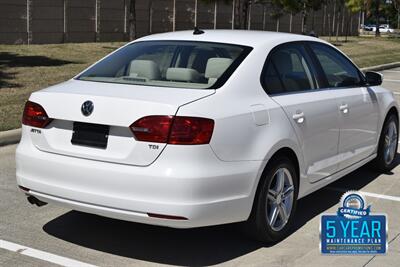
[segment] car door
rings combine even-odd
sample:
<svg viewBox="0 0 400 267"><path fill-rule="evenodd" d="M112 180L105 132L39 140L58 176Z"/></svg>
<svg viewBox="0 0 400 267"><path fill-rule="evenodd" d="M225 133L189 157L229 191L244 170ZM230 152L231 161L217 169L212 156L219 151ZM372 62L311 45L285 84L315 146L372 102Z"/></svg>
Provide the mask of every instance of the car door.
<svg viewBox="0 0 400 267"><path fill-rule="evenodd" d="M314 182L331 175L338 170L337 158L339 134L338 121L337 103L335 95L328 90L319 90L319 82L315 75L315 68L311 65L311 61L302 42L295 42L276 47L269 55L263 73L262 81L264 87L273 100L277 102L282 108L286 114L298 138L299 143L303 153L306 167L305 171L310 182Z"/></svg>
<svg viewBox="0 0 400 267"><path fill-rule="evenodd" d="M339 119L340 133L338 157L339 161L339 169L343 169L350 166L371 155L375 151L378 134L378 119L379 121L378 106L376 96L373 90L365 86L364 79L359 71L350 60L334 48L322 43L312 43L310 46L326 77L326 86L334 93L337 98L337 108L340 114Z"/></svg>

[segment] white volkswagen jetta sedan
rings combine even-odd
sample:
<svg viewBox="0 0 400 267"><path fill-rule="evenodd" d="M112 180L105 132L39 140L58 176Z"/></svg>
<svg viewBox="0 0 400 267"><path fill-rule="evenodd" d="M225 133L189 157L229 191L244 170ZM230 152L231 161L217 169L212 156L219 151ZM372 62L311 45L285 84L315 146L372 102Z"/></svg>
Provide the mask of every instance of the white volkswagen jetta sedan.
<svg viewBox="0 0 400 267"><path fill-rule="evenodd" d="M299 35L265 32L220 30L171 32L148 36L130 43L110 54L69 81L33 93L26 104L23 116L22 137L16 153L18 186L28 195L29 202L39 205L53 202L81 211L135 222L179 228L188 228L244 221L247 228L257 238L264 241L279 240L289 233L294 217L297 200L349 173L371 160L383 172L394 167L398 141L398 107L392 93L381 87L382 77L379 73L367 72L364 76L352 61L331 45L316 38Z"/></svg>

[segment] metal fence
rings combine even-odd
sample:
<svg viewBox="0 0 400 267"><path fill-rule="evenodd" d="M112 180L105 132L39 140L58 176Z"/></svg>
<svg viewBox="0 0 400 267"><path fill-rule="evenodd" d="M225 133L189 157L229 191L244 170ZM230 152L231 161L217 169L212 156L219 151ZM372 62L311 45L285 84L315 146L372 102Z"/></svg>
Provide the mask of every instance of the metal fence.
<svg viewBox="0 0 400 267"><path fill-rule="evenodd" d="M128 16L129 0L0 0L0 43L12 44L35 43L91 42L100 41L120 41L127 40L128 28ZM206 4L199 0L136 0L137 32L138 37L154 33L176 30L192 29L195 24L204 29L229 29L233 27L232 4L228 4L222 0L215 3ZM309 14L307 22L307 30L313 29L318 35L328 35L328 33L343 35L358 35L359 14L351 14L346 8L338 12L339 7L333 4L337 1L328 1L332 4L326 5L320 10ZM302 33L302 18L300 14L294 15L286 14L277 21L270 16L269 6L253 4L250 11L251 18L247 28L255 30L263 30Z"/></svg>

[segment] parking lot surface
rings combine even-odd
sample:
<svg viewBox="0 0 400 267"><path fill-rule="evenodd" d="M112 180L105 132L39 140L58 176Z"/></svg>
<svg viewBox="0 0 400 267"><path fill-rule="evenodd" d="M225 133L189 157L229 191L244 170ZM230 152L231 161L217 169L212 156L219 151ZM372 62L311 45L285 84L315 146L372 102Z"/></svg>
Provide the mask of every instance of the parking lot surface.
<svg viewBox="0 0 400 267"><path fill-rule="evenodd" d="M116 220L69 210L51 204L40 208L30 205L16 187L14 158L16 145L0 147L0 266L55 266L60 265L79 266L153 266L162 264L192 266L216 265L229 266L377 266L399 266L400 256L400 157L398 153L397 162L398 166L390 173L384 174L376 173L366 166L348 175L328 186L300 200L296 216L297 219L293 233L280 243L263 245L247 239L241 235L237 224L182 230L151 226ZM368 204L372 204L372 212L387 213L389 224L388 238L390 247L386 256L322 256L319 251L319 222L321 213L335 213L342 193L349 190L359 190L365 192ZM385 77L383 86L392 90L400 102L400 68L383 71Z"/></svg>

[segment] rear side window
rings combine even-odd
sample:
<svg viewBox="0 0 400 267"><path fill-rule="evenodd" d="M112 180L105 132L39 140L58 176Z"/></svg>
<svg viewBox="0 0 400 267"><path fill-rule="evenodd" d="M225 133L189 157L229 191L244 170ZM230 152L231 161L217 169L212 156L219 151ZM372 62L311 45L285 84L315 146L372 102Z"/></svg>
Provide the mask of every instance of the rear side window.
<svg viewBox="0 0 400 267"><path fill-rule="evenodd" d="M262 83L269 94L275 94L300 91L311 90L316 88L316 83L309 64L304 47L300 44L290 44L277 47L272 51L267 60L266 67L264 70L262 78Z"/></svg>
<svg viewBox="0 0 400 267"><path fill-rule="evenodd" d="M222 85L250 52L252 48L244 46L219 43L184 41L144 41L131 44L117 51L93 66L78 77L79 80L154 86L197 89L216 88Z"/></svg>
<svg viewBox="0 0 400 267"><path fill-rule="evenodd" d="M355 66L345 57L340 53L334 49L324 44L314 43L310 45L318 60L327 79L328 85L330 87L344 87L359 86L362 81L359 72Z"/></svg>

